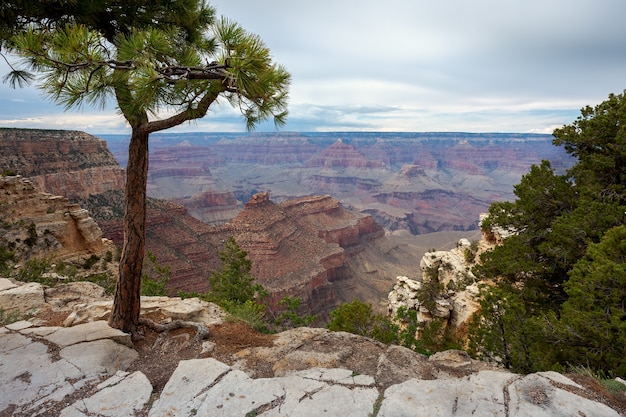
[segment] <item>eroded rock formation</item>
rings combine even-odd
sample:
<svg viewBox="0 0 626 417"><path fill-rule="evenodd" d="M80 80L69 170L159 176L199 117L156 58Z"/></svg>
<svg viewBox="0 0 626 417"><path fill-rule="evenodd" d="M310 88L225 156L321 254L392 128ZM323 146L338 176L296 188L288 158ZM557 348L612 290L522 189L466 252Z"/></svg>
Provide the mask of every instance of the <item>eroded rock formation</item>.
<svg viewBox="0 0 626 417"><path fill-rule="evenodd" d="M102 237L102 231L86 210L62 197L41 192L29 180L19 176L2 176L0 180L0 221L2 225L0 232L0 243L4 249L14 253L16 264L32 258L43 258L53 256L57 260L80 264L92 256L104 257L107 251L115 252L115 247L112 242Z"/></svg>
<svg viewBox="0 0 626 417"><path fill-rule="evenodd" d="M271 201L268 192L255 194L245 206L244 210L233 219L213 232L216 239L222 242L232 235L241 247L248 253L253 265L252 275L270 291L273 306L285 296L301 298L306 313L325 314L340 301L347 301L337 297L333 283L355 278L346 261L368 243L384 237L384 230L367 215L347 210L336 200L328 196L305 197L277 204Z"/></svg>
<svg viewBox="0 0 626 417"><path fill-rule="evenodd" d="M0 129L0 168L8 170L28 178L42 190L71 199L84 199L93 194L99 194L111 190L123 189L125 177L124 172L108 149L105 141L83 132L21 129Z"/></svg>

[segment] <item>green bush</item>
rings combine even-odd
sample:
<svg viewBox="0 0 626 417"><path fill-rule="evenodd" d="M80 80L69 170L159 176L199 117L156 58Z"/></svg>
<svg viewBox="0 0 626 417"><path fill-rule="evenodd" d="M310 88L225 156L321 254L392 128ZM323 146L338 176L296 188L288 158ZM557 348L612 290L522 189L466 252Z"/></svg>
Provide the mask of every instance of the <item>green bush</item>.
<svg viewBox="0 0 626 417"><path fill-rule="evenodd" d="M169 266L163 266L157 263L156 256L149 250L146 257L150 264L144 266L144 271L149 270L153 276L149 276L148 272L143 272L141 276L141 295L148 296L166 296L167 294L166 288L171 274Z"/></svg>
<svg viewBox="0 0 626 417"><path fill-rule="evenodd" d="M274 329L281 331L291 328L308 326L316 320L316 315L305 315L303 316L298 313L301 303L301 299L299 298L285 297L278 303L285 308L274 320L273 325Z"/></svg>
<svg viewBox="0 0 626 417"><path fill-rule="evenodd" d="M241 249L233 237L231 236L225 244L225 249L219 253L221 264L221 269L213 272L209 278L211 289L217 300L230 300L239 303L243 303L253 299L260 287L253 284L254 278L250 273L252 265L250 260L246 258L248 253Z"/></svg>
<svg viewBox="0 0 626 417"><path fill-rule="evenodd" d="M381 314L374 313L371 305L355 299L353 302L340 304L336 309L330 312L330 321L326 327L332 331L343 331L372 338L387 344L398 342L398 326L393 323L390 318Z"/></svg>
<svg viewBox="0 0 626 417"><path fill-rule="evenodd" d="M51 271L52 267L52 258L43 258L41 259L29 259L24 265L13 277L19 281L26 282L37 282L43 285L52 286L56 285L57 281L55 279L44 276L46 273Z"/></svg>

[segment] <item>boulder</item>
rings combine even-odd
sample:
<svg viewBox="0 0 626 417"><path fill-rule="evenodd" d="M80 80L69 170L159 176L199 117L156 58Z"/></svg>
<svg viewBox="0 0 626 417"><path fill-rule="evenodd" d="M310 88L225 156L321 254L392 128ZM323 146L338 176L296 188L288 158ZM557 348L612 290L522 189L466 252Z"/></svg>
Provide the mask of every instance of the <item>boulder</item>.
<svg viewBox="0 0 626 417"><path fill-rule="evenodd" d="M6 283L7 280L4 280L4 290L0 290L0 309L6 312L13 313L20 313L25 315L32 314L46 304L44 293L44 289L42 285L38 283L32 282L11 286Z"/></svg>

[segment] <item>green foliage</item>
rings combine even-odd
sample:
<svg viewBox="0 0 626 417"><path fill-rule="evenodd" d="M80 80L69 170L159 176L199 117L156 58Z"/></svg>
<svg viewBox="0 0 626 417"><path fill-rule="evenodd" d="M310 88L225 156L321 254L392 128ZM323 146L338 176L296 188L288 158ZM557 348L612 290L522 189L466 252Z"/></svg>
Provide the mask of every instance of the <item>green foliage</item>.
<svg viewBox="0 0 626 417"><path fill-rule="evenodd" d="M38 237L37 234L36 226L34 223L30 223L28 227L28 236L24 241L24 243L30 247L34 246L37 242Z"/></svg>
<svg viewBox="0 0 626 417"><path fill-rule="evenodd" d="M424 326L417 319L417 311L402 307L398 309L395 317L374 313L370 304L356 300L351 303L340 304L337 308L330 313L330 321L326 327L331 331L344 331L372 338L386 344L397 344L423 354L429 355L436 351L451 349L460 349L461 345L452 331L442 319L436 319Z"/></svg>
<svg viewBox="0 0 626 417"><path fill-rule="evenodd" d="M10 266L12 262L13 262L15 258L15 254L11 251L7 249L4 245L0 244L0 276L7 276L11 273L12 269Z"/></svg>
<svg viewBox="0 0 626 417"><path fill-rule="evenodd" d="M397 329L398 338L396 343L420 353L428 355L433 354L418 337L421 330L421 326L417 319L417 311L403 307L399 308L395 318L397 322L401 323Z"/></svg>
<svg viewBox="0 0 626 417"><path fill-rule="evenodd" d="M482 290L481 311L470 332L470 344L477 356L499 360L512 369L523 372L547 369L563 369L569 364L584 364L595 369L626 372L624 362L626 339L626 315L624 307L624 258L622 253L623 231L617 227L623 225L626 209L626 101L624 94L612 95L607 100L594 108L587 106L574 123L555 130L554 145L565 147L567 152L578 158L578 162L564 175L556 175L547 161L533 167L515 188L516 201L492 204L484 229L495 226L517 232L493 250L481 254L481 264L474 269L474 274L481 279L488 280L494 284Z"/></svg>
<svg viewBox="0 0 626 417"><path fill-rule="evenodd" d="M316 320L316 315L302 315L298 313L301 303L301 298L294 298L286 296L278 303L285 308L283 309L274 320L273 325L274 328L280 331L291 328L308 326Z"/></svg>
<svg viewBox="0 0 626 417"><path fill-rule="evenodd" d="M475 240L471 242L470 247L465 249L464 254L464 258L465 262L469 264L473 264L475 261L476 255L478 250L479 242Z"/></svg>
<svg viewBox="0 0 626 417"><path fill-rule="evenodd" d="M545 335L538 320L526 311L526 306L518 291L514 287L501 285L497 286L484 285L481 289L480 298L481 314L474 317L474 321L470 324L469 335L469 350L470 354L482 360L493 361L503 364L507 369L523 373L533 372L548 368L551 360L548 350Z"/></svg>
<svg viewBox="0 0 626 417"><path fill-rule="evenodd" d="M438 275L431 275L434 273L431 271L426 271L425 277L430 277L429 279L423 282L421 288L417 292L417 297L424 306L430 311L434 311L436 307L436 299L441 298L444 291L444 286L438 279Z"/></svg>
<svg viewBox="0 0 626 417"><path fill-rule="evenodd" d="M5 325L13 323L22 320L23 318L21 314L17 312L8 312L2 309L0 309L0 325Z"/></svg>
<svg viewBox="0 0 626 417"><path fill-rule="evenodd" d="M14 278L23 282L37 282L43 285L53 286L57 283L56 279L48 277L46 273L52 271L52 258L43 258L39 259L31 259L25 262L24 266L14 275Z"/></svg>
<svg viewBox="0 0 626 417"><path fill-rule="evenodd" d="M563 304L558 328L561 338L558 343L561 350L561 360L571 363L585 364L594 370L610 370L620 375L626 374L626 303L626 226L619 226L608 231L600 243L589 245L587 254L578 261L570 273L570 279L564 286L569 298Z"/></svg>
<svg viewBox="0 0 626 417"><path fill-rule="evenodd" d="M225 249L219 253L222 269L212 272L209 278L213 295L218 300L230 300L240 304L253 299L260 287L253 284L255 279L250 273L252 265L251 261L247 257L247 252L241 249L233 237L230 237L225 244Z"/></svg>
<svg viewBox="0 0 626 417"><path fill-rule="evenodd" d="M169 266L163 266L157 263L156 256L150 251L148 251L146 256L149 261L149 264L144 266L144 270L141 277L141 294L145 296L166 296L167 294L166 288L171 274ZM150 273L146 272L145 271L149 271Z"/></svg>
<svg viewBox="0 0 626 417"><path fill-rule="evenodd" d="M89 258L84 261L83 265L82 265L84 269L88 270L92 268L100 259L100 257L94 254L92 254Z"/></svg>
<svg viewBox="0 0 626 417"><path fill-rule="evenodd" d="M340 304L337 308L330 313L330 320L326 328L332 331L343 331L368 337L378 340L384 343L395 343L398 339L398 327L386 316L374 313L371 305L357 300L352 301L354 302Z"/></svg>

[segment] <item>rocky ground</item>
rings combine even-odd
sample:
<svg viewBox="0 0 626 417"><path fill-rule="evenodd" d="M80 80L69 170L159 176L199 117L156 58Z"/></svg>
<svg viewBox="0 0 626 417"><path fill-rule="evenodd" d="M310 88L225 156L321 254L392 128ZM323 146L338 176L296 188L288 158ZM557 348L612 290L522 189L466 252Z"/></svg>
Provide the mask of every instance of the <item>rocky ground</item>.
<svg viewBox="0 0 626 417"><path fill-rule="evenodd" d="M48 293L35 316L0 328L0 416L77 416L98 415L159 416L166 415L189 416L288 416L360 416L395 417L416 415L599 416L626 416L626 397L612 395L592 378L580 375L565 375L549 372L524 376L510 373L488 364L472 360L462 351L446 351L427 357L397 346L388 346L364 337L316 328L297 328L273 335L259 334L243 323L234 321L213 305L194 299L183 300L164 297L151 297L142 299L142 317L161 322L176 319L200 322L209 328L208 340L195 340L195 330L186 328L160 333L143 326L142 337L131 345L129 336L107 326L105 321L111 301L98 295L94 286L74 283ZM0 279L0 306L9 306L11 297L26 300L26 293L34 294L32 285L22 292L24 286Z"/></svg>

